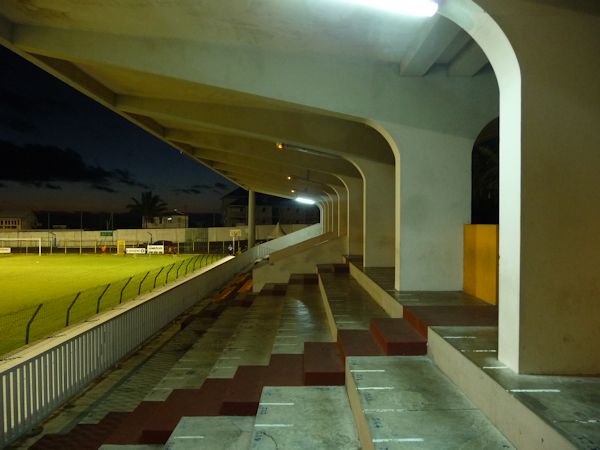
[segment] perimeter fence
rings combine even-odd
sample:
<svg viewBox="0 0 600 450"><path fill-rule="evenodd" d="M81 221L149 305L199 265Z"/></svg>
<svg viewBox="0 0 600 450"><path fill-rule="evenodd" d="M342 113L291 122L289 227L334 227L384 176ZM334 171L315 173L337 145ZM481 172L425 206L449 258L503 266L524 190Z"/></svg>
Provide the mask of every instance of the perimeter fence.
<svg viewBox="0 0 600 450"><path fill-rule="evenodd" d="M167 284L194 271L221 259L224 255L210 254L202 254L184 258L180 257L175 263L136 274L126 278L61 297L50 299L33 306L0 315L0 356L24 345L51 335L64 327L84 321L97 314L136 298L142 294Z"/></svg>

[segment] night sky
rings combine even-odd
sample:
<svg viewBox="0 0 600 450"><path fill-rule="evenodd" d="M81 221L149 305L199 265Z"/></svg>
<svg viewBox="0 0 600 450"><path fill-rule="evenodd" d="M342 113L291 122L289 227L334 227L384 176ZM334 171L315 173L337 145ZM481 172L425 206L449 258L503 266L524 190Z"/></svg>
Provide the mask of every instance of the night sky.
<svg viewBox="0 0 600 450"><path fill-rule="evenodd" d="M220 196L236 188L234 184L177 151L0 45L0 210L123 212L131 201L131 197L139 198L142 191L151 190L165 200L169 208L189 212L211 212L220 210Z"/></svg>

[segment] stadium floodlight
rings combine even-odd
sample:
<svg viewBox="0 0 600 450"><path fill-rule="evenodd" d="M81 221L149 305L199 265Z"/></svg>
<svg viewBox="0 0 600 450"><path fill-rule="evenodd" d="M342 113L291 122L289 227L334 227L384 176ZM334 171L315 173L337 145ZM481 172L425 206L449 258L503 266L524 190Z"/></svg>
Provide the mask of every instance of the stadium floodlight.
<svg viewBox="0 0 600 450"><path fill-rule="evenodd" d="M434 0L346 0L347 2L366 6L379 9L401 15L417 17L431 17L436 14L439 6L438 1Z"/></svg>
<svg viewBox="0 0 600 450"><path fill-rule="evenodd" d="M314 205L315 203L315 201L311 199L304 197L298 197L294 200L296 201L303 204Z"/></svg>

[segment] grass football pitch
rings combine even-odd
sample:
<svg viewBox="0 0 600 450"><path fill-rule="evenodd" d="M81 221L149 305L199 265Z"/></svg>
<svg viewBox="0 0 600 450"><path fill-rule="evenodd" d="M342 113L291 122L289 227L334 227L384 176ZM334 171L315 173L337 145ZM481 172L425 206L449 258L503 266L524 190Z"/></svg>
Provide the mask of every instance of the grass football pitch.
<svg viewBox="0 0 600 450"><path fill-rule="evenodd" d="M13 255L0 258L0 314L20 309L101 285L174 263L181 258L189 258L190 255L175 256L171 255L132 255L122 256L106 255L55 255L29 256Z"/></svg>
<svg viewBox="0 0 600 450"><path fill-rule="evenodd" d="M123 255L9 255L0 257L0 332L5 337L0 344L0 354L24 344L24 330L38 304L43 304L31 327L31 341L52 333L66 325L66 313L78 292L81 292L69 311L69 324L80 322L95 314L99 304L101 311L114 307L121 301L126 301L152 289L172 281L193 268L197 269L213 262L221 257L216 255Z"/></svg>

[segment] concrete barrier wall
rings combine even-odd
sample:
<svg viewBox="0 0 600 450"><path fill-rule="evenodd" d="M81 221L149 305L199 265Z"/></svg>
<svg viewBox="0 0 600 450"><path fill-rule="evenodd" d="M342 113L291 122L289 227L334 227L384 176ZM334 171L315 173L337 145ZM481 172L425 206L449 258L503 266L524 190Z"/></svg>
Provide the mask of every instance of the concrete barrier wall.
<svg viewBox="0 0 600 450"><path fill-rule="evenodd" d="M38 238L42 239L42 246L49 246L50 241L54 247L63 247L65 242L70 246L79 245L80 240L86 248L96 244L100 245L105 242L110 243L120 240L124 240L128 243L142 243L164 240L175 242L196 241L207 242L216 242L231 241L230 230L239 229L243 232L240 240L247 240L247 226L242 227L179 228L159 229L122 229L114 230L112 236L102 236L100 230L93 231L79 230L49 230L9 231L0 231L0 239L15 239ZM270 239L276 225L256 225L256 239L260 241ZM305 224L281 225L282 230L287 234L296 232L309 226ZM32 247L37 244L31 242L27 243L23 242L19 245Z"/></svg>

